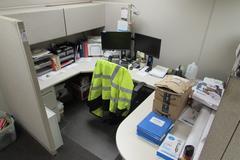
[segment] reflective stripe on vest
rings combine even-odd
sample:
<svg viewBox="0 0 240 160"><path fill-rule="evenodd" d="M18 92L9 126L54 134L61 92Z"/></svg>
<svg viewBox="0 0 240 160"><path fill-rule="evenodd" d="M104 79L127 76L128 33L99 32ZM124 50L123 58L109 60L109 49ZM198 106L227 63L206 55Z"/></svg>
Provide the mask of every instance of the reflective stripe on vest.
<svg viewBox="0 0 240 160"><path fill-rule="evenodd" d="M112 83L112 86L113 88L121 90L122 92L126 92L127 93L132 94L132 90L122 87L121 87L118 85L114 83ZM99 90L110 91L111 89L111 87L104 87L100 86L96 86L91 88L93 90Z"/></svg>

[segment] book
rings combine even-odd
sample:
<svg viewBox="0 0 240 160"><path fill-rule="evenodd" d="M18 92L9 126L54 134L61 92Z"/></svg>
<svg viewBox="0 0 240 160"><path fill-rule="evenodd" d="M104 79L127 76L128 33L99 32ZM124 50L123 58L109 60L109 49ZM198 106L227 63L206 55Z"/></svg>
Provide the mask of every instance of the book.
<svg viewBox="0 0 240 160"><path fill-rule="evenodd" d="M83 42L83 46L84 50L83 48L84 52L84 54L83 52L84 56L84 57L88 57L88 42L86 41Z"/></svg>
<svg viewBox="0 0 240 160"><path fill-rule="evenodd" d="M137 135L155 144L160 145L163 140L167 134L172 128L173 126L173 121L164 116L158 114L154 112L150 112L137 126Z"/></svg>
<svg viewBox="0 0 240 160"><path fill-rule="evenodd" d="M193 94L192 98L197 101L203 104L212 109L217 110L224 92L223 82L222 81L211 78L206 77L203 81L198 82L196 86L193 87Z"/></svg>

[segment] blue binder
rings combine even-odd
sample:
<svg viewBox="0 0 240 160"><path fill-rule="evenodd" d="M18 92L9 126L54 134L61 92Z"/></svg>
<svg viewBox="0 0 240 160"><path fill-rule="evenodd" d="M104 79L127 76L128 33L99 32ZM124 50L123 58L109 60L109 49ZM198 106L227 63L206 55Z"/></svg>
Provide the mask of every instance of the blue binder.
<svg viewBox="0 0 240 160"><path fill-rule="evenodd" d="M173 126L173 121L164 116L158 114L154 112L150 112L137 126L137 135L155 144L160 145L167 134L172 128Z"/></svg>

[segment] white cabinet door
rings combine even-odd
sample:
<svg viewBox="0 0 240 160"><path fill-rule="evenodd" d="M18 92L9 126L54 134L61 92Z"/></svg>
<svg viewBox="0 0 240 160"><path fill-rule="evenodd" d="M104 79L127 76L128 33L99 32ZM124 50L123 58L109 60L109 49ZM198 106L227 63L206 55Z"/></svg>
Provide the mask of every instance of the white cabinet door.
<svg viewBox="0 0 240 160"><path fill-rule="evenodd" d="M82 32L97 28L102 27L105 25L105 5L103 4L80 4L82 5L77 5L66 7L64 9L65 14L66 26L67 35L71 35L73 34Z"/></svg>
<svg viewBox="0 0 240 160"><path fill-rule="evenodd" d="M64 19L63 9L58 8L54 8L54 9L41 9L29 11L21 11L20 13L16 13L16 12L12 14L10 13L6 15L6 16L18 19L23 21L24 23L29 42L31 44L33 44L50 40L65 36L66 36L65 26Z"/></svg>

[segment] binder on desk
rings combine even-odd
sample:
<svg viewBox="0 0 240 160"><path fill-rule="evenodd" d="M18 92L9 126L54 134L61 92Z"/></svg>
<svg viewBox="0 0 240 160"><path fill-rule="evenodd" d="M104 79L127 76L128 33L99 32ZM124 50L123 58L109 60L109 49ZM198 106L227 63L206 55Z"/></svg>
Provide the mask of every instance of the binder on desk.
<svg viewBox="0 0 240 160"><path fill-rule="evenodd" d="M85 41L84 40L83 45L84 57L88 57L88 43L89 42Z"/></svg>
<svg viewBox="0 0 240 160"><path fill-rule="evenodd" d="M172 128L173 127L173 123L171 120L164 116L158 114L154 112L150 112L137 126L137 135L155 144L160 145L167 134Z"/></svg>

